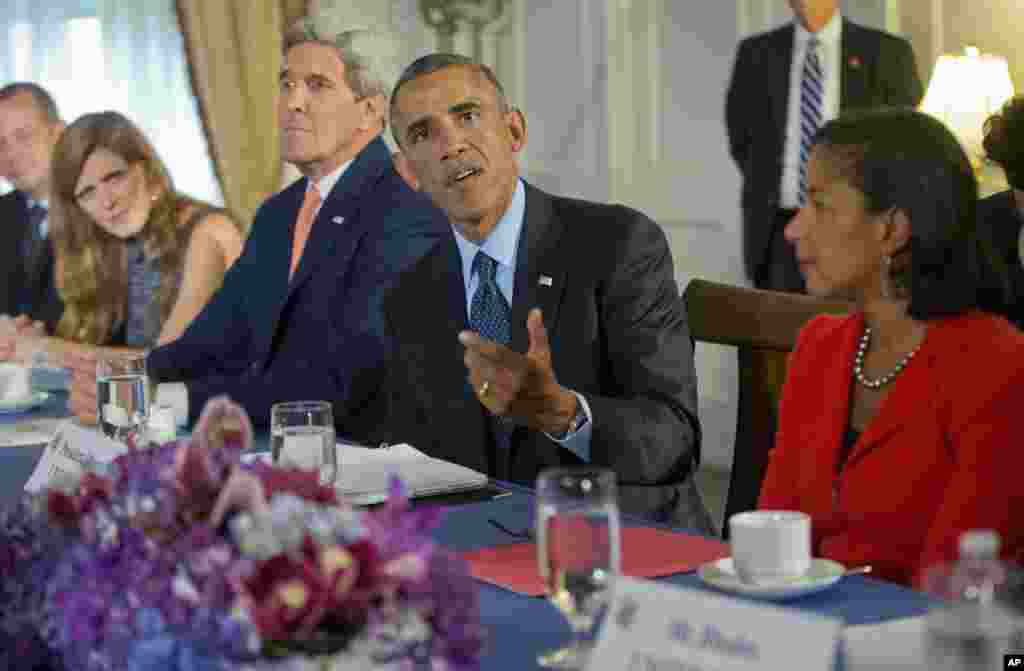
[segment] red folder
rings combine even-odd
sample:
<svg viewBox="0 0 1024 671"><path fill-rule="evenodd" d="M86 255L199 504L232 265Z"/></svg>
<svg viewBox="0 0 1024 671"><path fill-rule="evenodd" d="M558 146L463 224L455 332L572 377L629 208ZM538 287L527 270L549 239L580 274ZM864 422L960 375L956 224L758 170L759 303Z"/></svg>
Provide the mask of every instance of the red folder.
<svg viewBox="0 0 1024 671"><path fill-rule="evenodd" d="M627 527L622 529L622 573L629 577L651 578L695 570L705 563L729 556L729 548L726 543L700 536L649 527ZM526 595L541 596L547 593L537 568L536 547L534 543L514 543L462 553L469 563L472 575L477 579Z"/></svg>

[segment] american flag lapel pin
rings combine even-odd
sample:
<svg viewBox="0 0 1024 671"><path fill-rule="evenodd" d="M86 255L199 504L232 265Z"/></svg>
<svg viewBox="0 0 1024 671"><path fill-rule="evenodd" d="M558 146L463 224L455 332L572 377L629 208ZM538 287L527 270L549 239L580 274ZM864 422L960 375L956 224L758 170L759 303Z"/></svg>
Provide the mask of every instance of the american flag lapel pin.
<svg viewBox="0 0 1024 671"><path fill-rule="evenodd" d="M859 56L854 55L849 57L848 62L849 66L854 69L858 69L862 66L862 62Z"/></svg>
<svg viewBox="0 0 1024 671"><path fill-rule="evenodd" d="M345 218L341 216L336 216L332 217L332 223L339 224L343 224L345 220Z"/></svg>
<svg viewBox="0 0 1024 671"><path fill-rule="evenodd" d="M540 275L538 281L538 286L551 287L553 282L552 277L545 275Z"/></svg>

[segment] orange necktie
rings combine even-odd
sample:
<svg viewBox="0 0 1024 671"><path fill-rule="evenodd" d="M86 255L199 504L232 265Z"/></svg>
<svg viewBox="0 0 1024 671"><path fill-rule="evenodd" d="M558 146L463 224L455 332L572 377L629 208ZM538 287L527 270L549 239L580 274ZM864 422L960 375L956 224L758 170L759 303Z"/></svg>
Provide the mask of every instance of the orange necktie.
<svg viewBox="0 0 1024 671"><path fill-rule="evenodd" d="M315 216L316 211L322 200L316 183L311 183L305 194L303 202L297 217L294 233L290 272L290 277L294 274L302 255L310 233Z"/></svg>

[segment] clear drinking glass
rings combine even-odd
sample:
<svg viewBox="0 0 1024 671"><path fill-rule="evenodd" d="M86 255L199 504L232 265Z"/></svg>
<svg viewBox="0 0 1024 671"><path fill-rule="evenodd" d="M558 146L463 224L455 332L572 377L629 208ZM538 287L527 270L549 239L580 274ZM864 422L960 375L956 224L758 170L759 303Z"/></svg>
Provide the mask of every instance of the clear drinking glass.
<svg viewBox="0 0 1024 671"><path fill-rule="evenodd" d="M924 573L921 587L939 601L926 616L925 640L928 668L940 671L978 671L1000 668L1004 653L1019 652L1024 644L1024 574L1018 566L999 560L999 537L993 531L969 531L960 537L960 560L931 567Z"/></svg>
<svg viewBox="0 0 1024 671"><path fill-rule="evenodd" d="M537 479L536 523L539 572L548 590L548 599L565 616L573 631L573 639L568 646L539 655L538 662L543 668L566 669L583 669L586 665L590 645L582 639L592 628L597 617L605 607L610 587L620 571L620 525L614 471L596 466L545 469Z"/></svg>
<svg viewBox="0 0 1024 671"><path fill-rule="evenodd" d="M97 358L97 414L102 432L112 439L126 443L130 440L138 447L144 444L146 422L150 399L149 381L146 369L146 355L142 353L117 353L109 352L100 354Z"/></svg>
<svg viewBox="0 0 1024 671"><path fill-rule="evenodd" d="M271 450L274 464L318 471L321 484L333 486L336 482L338 469L333 416L331 403L323 401L297 401L274 404L271 410Z"/></svg>

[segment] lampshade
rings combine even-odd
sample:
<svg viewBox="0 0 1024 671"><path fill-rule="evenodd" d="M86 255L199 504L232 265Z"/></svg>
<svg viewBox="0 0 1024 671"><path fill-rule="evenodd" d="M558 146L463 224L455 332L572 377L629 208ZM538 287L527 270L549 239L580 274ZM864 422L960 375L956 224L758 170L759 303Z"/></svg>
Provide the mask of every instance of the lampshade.
<svg viewBox="0 0 1024 671"><path fill-rule="evenodd" d="M973 161L978 161L983 154L982 142L984 121L1015 94L1006 59L995 55L979 53L977 48L967 47L962 55L943 54L937 61L925 96L921 104L921 110L943 121L956 135Z"/></svg>

